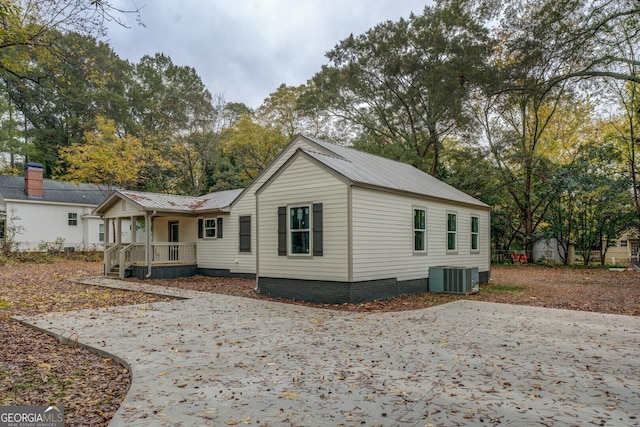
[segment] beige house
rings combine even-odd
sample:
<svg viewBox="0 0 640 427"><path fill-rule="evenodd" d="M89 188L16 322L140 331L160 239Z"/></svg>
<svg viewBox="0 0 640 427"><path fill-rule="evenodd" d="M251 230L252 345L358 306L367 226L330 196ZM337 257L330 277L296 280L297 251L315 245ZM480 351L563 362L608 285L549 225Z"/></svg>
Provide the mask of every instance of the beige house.
<svg viewBox="0 0 640 427"><path fill-rule="evenodd" d="M246 189L212 193L197 198L123 191L117 192L96 209L96 213L104 217L106 229L105 272L113 274L155 278L202 274L208 275L255 277L257 291L276 296L325 302L357 302L401 294L420 293L429 291L429 272L431 267L472 268L477 274L478 283L486 283L490 277L490 207L480 201L409 165L301 135L293 139ZM129 233L132 241L124 241L123 233Z"/></svg>
<svg viewBox="0 0 640 427"><path fill-rule="evenodd" d="M639 248L640 238L637 230L628 230L620 235L615 242L615 244L608 247L605 258L605 264L629 264L635 261L640 261L639 256ZM607 243L605 242L603 246Z"/></svg>

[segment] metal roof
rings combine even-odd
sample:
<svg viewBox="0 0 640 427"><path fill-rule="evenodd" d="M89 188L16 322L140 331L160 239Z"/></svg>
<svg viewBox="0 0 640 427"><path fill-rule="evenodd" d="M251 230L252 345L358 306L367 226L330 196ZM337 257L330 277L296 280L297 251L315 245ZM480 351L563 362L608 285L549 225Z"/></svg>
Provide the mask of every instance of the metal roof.
<svg viewBox="0 0 640 427"><path fill-rule="evenodd" d="M145 192L125 190L119 190L118 193L133 202L137 204L144 209L155 210L188 211L192 211L199 205L200 201L198 197Z"/></svg>
<svg viewBox="0 0 640 427"><path fill-rule="evenodd" d="M145 192L122 190L116 192L135 203L145 210L176 211L195 213L195 212L211 210L220 210L229 206L233 201L242 191L242 189L235 189L210 193L202 196L185 196Z"/></svg>
<svg viewBox="0 0 640 427"><path fill-rule="evenodd" d="M111 192L92 184L77 184L47 179L43 179L43 197L29 197L24 190L25 186L25 178L20 176L4 176L0 175L0 194L4 200L10 200L37 201L61 203L79 204L96 206L103 202Z"/></svg>
<svg viewBox="0 0 640 427"><path fill-rule="evenodd" d="M300 149L305 153L336 172L353 182L397 191L413 193L418 195L461 203L485 207L490 206L473 197L408 164L381 157L328 142L304 136L309 140L324 149L332 152L334 156L324 154L308 149Z"/></svg>
<svg viewBox="0 0 640 427"><path fill-rule="evenodd" d="M197 211L207 210L214 209L221 209L230 206L233 201L242 193L243 189L236 189L232 190L228 190L215 192L198 197L204 201L201 206L195 209Z"/></svg>

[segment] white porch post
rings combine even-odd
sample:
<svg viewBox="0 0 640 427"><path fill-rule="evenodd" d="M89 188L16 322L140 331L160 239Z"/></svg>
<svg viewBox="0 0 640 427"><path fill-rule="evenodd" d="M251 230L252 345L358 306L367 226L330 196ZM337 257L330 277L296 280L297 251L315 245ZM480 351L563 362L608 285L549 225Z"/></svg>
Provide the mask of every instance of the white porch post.
<svg viewBox="0 0 640 427"><path fill-rule="evenodd" d="M106 250L110 247L108 245L110 236L109 219L102 217L104 230L103 247L103 274L105 275L109 272L107 271L110 265L109 254Z"/></svg>
<svg viewBox="0 0 640 427"><path fill-rule="evenodd" d="M131 243L137 243L137 217L132 216L130 217L131 229Z"/></svg>
<svg viewBox="0 0 640 427"><path fill-rule="evenodd" d="M146 277L150 278L152 274L152 252L151 254L152 247L151 243L152 235L152 223L153 213L145 212L145 231L146 231L145 235L146 245L145 244L146 259L148 272Z"/></svg>
<svg viewBox="0 0 640 427"><path fill-rule="evenodd" d="M119 246L122 242L122 220L121 218L117 218L116 225L116 241L115 243Z"/></svg>
<svg viewBox="0 0 640 427"><path fill-rule="evenodd" d="M104 240L103 242L105 251L108 247L108 245L110 238L110 220L107 218L103 218L104 230Z"/></svg>

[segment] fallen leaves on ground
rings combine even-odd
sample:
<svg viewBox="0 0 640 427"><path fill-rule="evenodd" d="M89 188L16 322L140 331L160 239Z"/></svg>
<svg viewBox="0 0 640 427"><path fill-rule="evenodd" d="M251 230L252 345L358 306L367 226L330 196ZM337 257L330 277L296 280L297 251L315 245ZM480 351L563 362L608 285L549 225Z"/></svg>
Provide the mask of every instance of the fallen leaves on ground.
<svg viewBox="0 0 640 427"><path fill-rule="evenodd" d="M148 303L170 299L147 294L81 285L69 280L76 278L99 276L102 270L101 263L62 260L53 264L23 264L4 266L0 269L0 399L0 405L45 405L56 403L64 405L66 426L107 425L127 392L130 383L129 372L119 364L76 346L61 343L52 337L10 320L8 316ZM464 298L472 300L640 316L640 272L613 272L603 269L560 268L532 266L493 266L492 283L482 286L480 294L467 296L436 294L415 295L358 304L317 304L271 298L254 292L255 280L202 277L146 281L151 284L332 309L365 312L403 311L430 307ZM294 399L298 397L283 391L281 399ZM238 422L232 419L226 424Z"/></svg>
<svg viewBox="0 0 640 427"><path fill-rule="evenodd" d="M170 299L147 294L81 285L69 280L75 278L98 276L102 269L101 263L64 260L53 264L20 264L1 266L0 272L0 405L39 405L62 404L65 411L65 426L107 425L129 390L130 377L127 369L112 360L75 345L61 343L55 338L32 328L10 320L9 316L28 315L56 311L64 311L156 302Z"/></svg>
<svg viewBox="0 0 640 427"><path fill-rule="evenodd" d="M464 296L444 294L429 294L402 296L387 300L374 301L357 304L321 304L272 298L255 292L255 280L232 278L217 278L198 276L186 278L146 281L158 285L237 296L284 302L315 307L358 312L380 312L414 310L462 299L575 310L640 316L640 272L630 271L619 272L600 268L584 268L546 267L534 265L492 265L490 284L482 285L480 294Z"/></svg>

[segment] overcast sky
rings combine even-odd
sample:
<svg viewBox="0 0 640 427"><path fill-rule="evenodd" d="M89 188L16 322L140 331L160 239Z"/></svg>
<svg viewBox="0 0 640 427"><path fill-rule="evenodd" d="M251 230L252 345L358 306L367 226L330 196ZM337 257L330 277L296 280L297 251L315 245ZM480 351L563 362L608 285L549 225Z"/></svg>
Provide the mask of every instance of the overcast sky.
<svg viewBox="0 0 640 427"><path fill-rule="evenodd" d="M143 56L162 52L169 56L176 65L193 67L213 95L222 93L227 102L240 102L255 108L282 83L289 85L303 84L327 63L325 53L350 34L359 35L380 22L408 17L411 12L421 13L427 1L423 0L145 0L135 0L141 11L142 26L137 24L133 16L125 16L129 29L111 25L107 40L120 57L135 63ZM114 4L131 10L131 0L114 0Z"/></svg>

